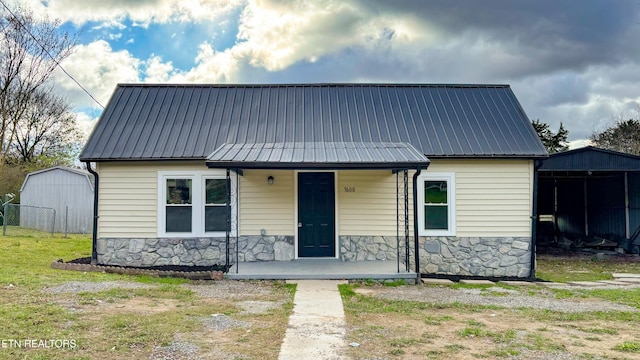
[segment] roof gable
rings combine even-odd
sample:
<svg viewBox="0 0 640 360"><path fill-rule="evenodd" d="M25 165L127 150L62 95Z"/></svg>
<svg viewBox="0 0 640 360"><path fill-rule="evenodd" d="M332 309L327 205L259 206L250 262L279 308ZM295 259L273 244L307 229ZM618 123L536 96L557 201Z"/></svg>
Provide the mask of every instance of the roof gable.
<svg viewBox="0 0 640 360"><path fill-rule="evenodd" d="M27 184L30 178L37 176L40 174L50 172L60 171L68 173L86 178L91 191L93 191L94 185L94 178L92 174L87 171L80 169L76 169L63 166L56 166L44 169L32 172L27 174L23 182L19 191L22 192Z"/></svg>
<svg viewBox="0 0 640 360"><path fill-rule="evenodd" d="M258 85L140 85L118 85L80 156L82 161L177 159L204 159L223 144L265 143L368 142L409 143L422 153L430 157L544 157L547 153L511 89L505 85L356 84Z"/></svg>

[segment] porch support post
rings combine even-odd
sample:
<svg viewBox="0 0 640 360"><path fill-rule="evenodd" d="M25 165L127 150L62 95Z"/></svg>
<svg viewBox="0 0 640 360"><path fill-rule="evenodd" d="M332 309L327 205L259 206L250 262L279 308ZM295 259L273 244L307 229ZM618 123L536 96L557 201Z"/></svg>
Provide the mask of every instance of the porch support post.
<svg viewBox="0 0 640 360"><path fill-rule="evenodd" d="M226 212L226 220L227 224L225 232L225 266L224 273L228 272L229 268L230 252L230 244L231 222L231 191L230 170L226 168L226 196L225 200Z"/></svg>
<svg viewBox="0 0 640 360"><path fill-rule="evenodd" d="M239 231L239 199L238 201L239 193L239 181L240 171L238 170L236 171L235 202L235 215L236 222L235 220L236 255L236 259L235 263L236 267L236 273L240 272L239 271L239 236L240 238Z"/></svg>
<svg viewBox="0 0 640 360"><path fill-rule="evenodd" d="M400 246L399 215L399 200L400 202L399 195L399 172L395 172L396 176L396 248L397 268L397 272L400 273Z"/></svg>

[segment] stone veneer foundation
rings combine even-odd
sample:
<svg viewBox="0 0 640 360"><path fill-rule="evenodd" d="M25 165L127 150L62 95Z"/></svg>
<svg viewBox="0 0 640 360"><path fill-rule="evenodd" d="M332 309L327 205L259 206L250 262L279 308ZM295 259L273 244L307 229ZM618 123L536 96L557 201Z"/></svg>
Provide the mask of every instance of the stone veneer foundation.
<svg viewBox="0 0 640 360"><path fill-rule="evenodd" d="M528 277L530 273L531 257L531 243L530 238L423 237L419 239L419 254L422 274L482 276L486 277ZM152 238L140 239L116 238L98 239L97 244L98 263L105 265L126 265L139 267L169 265L183 265L208 266L224 264L226 253L225 238ZM397 260L397 241L395 236L339 236L339 259L345 261ZM289 261L295 258L294 236L240 236L238 246L238 262L271 261ZM230 263L236 263L236 238L230 238ZM400 243L400 259L404 263L404 238ZM410 264L413 265L413 251L410 251ZM413 245L412 237L409 245Z"/></svg>
<svg viewBox="0 0 640 360"><path fill-rule="evenodd" d="M527 237L420 237L419 242L419 250L421 273L426 274L457 275L492 277L514 277L525 278L530 276L531 264L531 239Z"/></svg>
<svg viewBox="0 0 640 360"><path fill-rule="evenodd" d="M339 256L342 261L359 261L382 260L395 260L398 258L396 249L398 244L395 236L339 236ZM400 246L401 251L405 251L402 243ZM404 259L403 252L399 258Z"/></svg>
<svg viewBox="0 0 640 360"><path fill-rule="evenodd" d="M102 238L97 240L97 263L107 265L124 265L142 267L167 265L208 266L225 264L226 250L225 238L211 238ZM248 261L288 261L294 258L293 236L241 236L238 245L238 258L239 262ZM230 263L235 263L236 237L230 239L230 246L231 250Z"/></svg>

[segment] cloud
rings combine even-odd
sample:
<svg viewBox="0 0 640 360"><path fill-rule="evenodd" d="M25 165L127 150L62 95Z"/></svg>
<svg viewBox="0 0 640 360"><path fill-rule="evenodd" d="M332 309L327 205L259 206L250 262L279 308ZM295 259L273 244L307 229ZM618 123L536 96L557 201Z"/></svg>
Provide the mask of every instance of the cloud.
<svg viewBox="0 0 640 360"><path fill-rule="evenodd" d="M60 65L103 105L106 104L116 84L126 82L140 82L139 74L141 61L135 58L127 51L113 51L110 45L105 40L100 40L88 44L77 46L74 53ZM58 70L54 75L56 86L67 93L70 100L76 107L87 107L96 106L95 102L68 76Z"/></svg>
<svg viewBox="0 0 640 360"><path fill-rule="evenodd" d="M92 22L100 22L106 25L119 24L123 19L128 19L139 26L147 26L151 23L195 22L220 18L242 4L240 0L192 0L188 1L178 0L138 0L134 1L124 0L51 0L47 1L35 0L26 0L27 6L39 13L47 12L52 18L58 18L64 22L71 22L79 26Z"/></svg>
<svg viewBox="0 0 640 360"><path fill-rule="evenodd" d="M342 82L363 81L445 83L510 83L529 117L549 123L554 129L564 122L571 139L582 139L610 124L612 116L640 105L640 4L636 1L581 0L579 6L572 0L557 0L552 2L485 0L432 1L386 0L335 1L235 0L144 0L133 2L122 0L48 0L27 0L33 7L76 24L99 23L105 32L124 33L124 24L165 24L168 28L163 39L176 46L175 51L186 48L192 36L177 36L182 43L168 39L173 32L197 25L208 37L199 37L193 54L186 54L193 62L176 59L175 54L159 53L152 44L149 58L136 58L128 51L115 51L105 42L96 41L82 46L64 65L105 103L117 82L273 82ZM91 102L68 79L57 77L74 99L85 106ZM145 39L136 39L135 46L142 46ZM178 70L174 64L192 66Z"/></svg>
<svg viewBox="0 0 640 360"><path fill-rule="evenodd" d="M177 73L173 66L171 62L162 62L162 58L158 56L153 56L145 63L146 67L144 71L145 76L144 81L148 83L165 83L170 82L172 77L175 77Z"/></svg>

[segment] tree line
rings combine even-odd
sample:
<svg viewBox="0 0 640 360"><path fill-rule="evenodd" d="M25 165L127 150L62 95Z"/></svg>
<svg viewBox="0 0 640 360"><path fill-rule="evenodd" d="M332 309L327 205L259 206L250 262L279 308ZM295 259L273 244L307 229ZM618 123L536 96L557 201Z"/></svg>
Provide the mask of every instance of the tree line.
<svg viewBox="0 0 640 360"><path fill-rule="evenodd" d="M590 135L589 139L592 145L596 147L630 154L640 156L640 107L636 112L635 116L626 117L622 114L618 115L613 125L601 131L595 131ZM552 131L549 125L540 121L539 119L535 119L531 123L549 154L568 150L568 132L561 122L559 128L556 132Z"/></svg>

